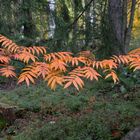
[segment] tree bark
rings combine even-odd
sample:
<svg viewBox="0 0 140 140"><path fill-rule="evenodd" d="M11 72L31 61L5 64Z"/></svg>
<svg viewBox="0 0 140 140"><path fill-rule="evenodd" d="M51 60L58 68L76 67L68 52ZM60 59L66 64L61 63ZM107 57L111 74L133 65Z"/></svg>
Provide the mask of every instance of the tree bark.
<svg viewBox="0 0 140 140"><path fill-rule="evenodd" d="M113 53L119 54L124 53L123 50L124 38L123 19L123 11L122 13L123 9L122 0L109 0L108 7L109 22L112 34L114 41L114 47L117 47L113 50L117 51ZM118 47L120 48L117 48Z"/></svg>
<svg viewBox="0 0 140 140"><path fill-rule="evenodd" d="M134 17L136 5L136 0L132 0L132 3L131 10L129 23L126 31L125 38L125 42L124 46L125 52L128 52L128 48L130 43L131 38L131 34L133 26Z"/></svg>
<svg viewBox="0 0 140 140"><path fill-rule="evenodd" d="M90 6L85 12L85 46L89 46L89 43L91 39L91 33L90 35L91 31L91 19L90 12L91 14L90 8ZM87 5L90 1L89 0L85 0L85 5Z"/></svg>
<svg viewBox="0 0 140 140"><path fill-rule="evenodd" d="M131 0L131 11L129 21L128 20L128 0L108 0L108 10L109 22L112 34L114 41L114 46L117 47L113 50L116 50L115 54L126 54L128 52L128 48L130 43L131 37L131 33L133 25L135 9L136 4L136 0Z"/></svg>

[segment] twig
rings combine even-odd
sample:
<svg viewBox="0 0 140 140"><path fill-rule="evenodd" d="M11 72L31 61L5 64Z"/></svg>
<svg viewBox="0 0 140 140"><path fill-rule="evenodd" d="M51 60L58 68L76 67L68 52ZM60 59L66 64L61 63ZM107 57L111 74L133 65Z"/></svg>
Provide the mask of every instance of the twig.
<svg viewBox="0 0 140 140"><path fill-rule="evenodd" d="M74 25L84 13L94 0L91 0L85 7L84 9L74 20L68 27L68 32L70 29L70 28L74 26Z"/></svg>

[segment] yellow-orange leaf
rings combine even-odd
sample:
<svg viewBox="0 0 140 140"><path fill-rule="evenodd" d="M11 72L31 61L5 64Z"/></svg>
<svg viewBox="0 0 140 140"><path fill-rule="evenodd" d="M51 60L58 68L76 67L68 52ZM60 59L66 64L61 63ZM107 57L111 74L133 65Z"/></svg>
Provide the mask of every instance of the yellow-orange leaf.
<svg viewBox="0 0 140 140"><path fill-rule="evenodd" d="M97 72L97 71L90 67L84 67L83 69L85 77L88 79L93 80L93 79L97 80L99 79L97 78L102 76L98 73Z"/></svg>
<svg viewBox="0 0 140 140"><path fill-rule="evenodd" d="M103 72L108 72L110 73L106 75L105 79L108 79L106 78L112 77L112 78L115 84L116 83L120 80L119 79L115 71L113 70L106 70Z"/></svg>
<svg viewBox="0 0 140 140"><path fill-rule="evenodd" d="M83 88L84 84L83 80L79 77L77 76L65 76L64 78L65 84L64 88L67 88L73 84L76 89L79 90L79 86L81 88Z"/></svg>
<svg viewBox="0 0 140 140"><path fill-rule="evenodd" d="M16 75L14 71L16 69L12 66L6 66L2 68L0 68L0 73L2 76L9 77L16 77Z"/></svg>
<svg viewBox="0 0 140 140"><path fill-rule="evenodd" d="M18 84L19 84L25 81L28 86L30 85L30 82L34 84L35 83L34 79L38 77L36 67L33 65L34 66L30 65L32 66L28 66L21 71L23 71L19 77L18 80Z"/></svg>
<svg viewBox="0 0 140 140"><path fill-rule="evenodd" d="M48 85L51 89L55 90L57 85L61 85L62 86L64 81L63 77L59 71L51 72L50 70L50 73L46 76L45 81L48 81Z"/></svg>
<svg viewBox="0 0 140 140"><path fill-rule="evenodd" d="M10 60L11 59L7 56L0 55L0 62L3 63L7 63L8 64Z"/></svg>
<svg viewBox="0 0 140 140"><path fill-rule="evenodd" d="M31 60L34 62L36 61L37 57L30 53L26 51L24 51L20 53L18 58L20 58L18 59L24 62L24 63L28 63L30 59Z"/></svg>
<svg viewBox="0 0 140 140"><path fill-rule="evenodd" d="M51 69L63 71L66 71L66 67L67 65L62 61L58 59L56 59L52 61L50 65Z"/></svg>

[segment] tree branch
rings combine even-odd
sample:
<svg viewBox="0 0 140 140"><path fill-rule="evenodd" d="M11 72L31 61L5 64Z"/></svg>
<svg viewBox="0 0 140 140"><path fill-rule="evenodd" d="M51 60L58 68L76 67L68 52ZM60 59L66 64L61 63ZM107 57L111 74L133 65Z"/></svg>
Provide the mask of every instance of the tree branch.
<svg viewBox="0 0 140 140"><path fill-rule="evenodd" d="M90 0L90 2L86 5L84 9L74 20L68 27L68 32L70 29L70 28L74 26L74 25L84 13L94 0Z"/></svg>

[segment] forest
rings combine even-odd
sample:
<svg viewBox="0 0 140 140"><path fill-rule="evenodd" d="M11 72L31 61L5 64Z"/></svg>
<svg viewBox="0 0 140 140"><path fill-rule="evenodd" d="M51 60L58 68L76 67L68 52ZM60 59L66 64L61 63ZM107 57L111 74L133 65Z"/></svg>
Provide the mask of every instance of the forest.
<svg viewBox="0 0 140 140"><path fill-rule="evenodd" d="M140 140L140 0L0 0L0 140Z"/></svg>

